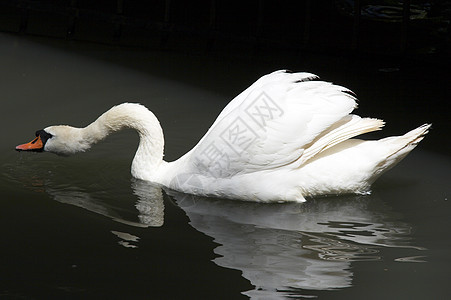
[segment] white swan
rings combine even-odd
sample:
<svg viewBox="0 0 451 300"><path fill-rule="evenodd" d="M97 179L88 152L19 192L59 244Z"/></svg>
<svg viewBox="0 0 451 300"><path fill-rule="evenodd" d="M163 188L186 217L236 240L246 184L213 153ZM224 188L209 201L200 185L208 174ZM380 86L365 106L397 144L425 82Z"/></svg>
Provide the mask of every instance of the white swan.
<svg viewBox="0 0 451 300"><path fill-rule="evenodd" d="M137 130L140 138L139 146L131 166L132 177L157 183L169 188L192 194L255 201L305 201L304 197L329 194L358 193L368 193L371 185L382 173L396 164L412 150L428 131L430 125L426 124L401 136L372 141L350 139L360 134L381 129L383 121L350 114L356 106L356 100L352 92L345 88L318 80L317 76L307 73L291 73L284 71L278 71L262 77L239 95L225 107L201 141L190 151L174 162L163 161L164 140L162 129L155 115L142 105L125 103L113 107L84 129L67 126L51 126L37 132L34 140L27 144L16 146L17 150L46 151L66 155L87 150L93 144L103 139L109 134L125 127Z"/></svg>

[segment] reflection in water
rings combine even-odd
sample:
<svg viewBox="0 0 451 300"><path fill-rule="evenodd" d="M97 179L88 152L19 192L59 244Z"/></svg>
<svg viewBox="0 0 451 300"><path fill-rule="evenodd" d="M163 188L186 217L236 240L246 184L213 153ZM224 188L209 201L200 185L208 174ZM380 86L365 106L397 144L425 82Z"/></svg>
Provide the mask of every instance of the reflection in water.
<svg viewBox="0 0 451 300"><path fill-rule="evenodd" d="M131 234L117 231L111 231L111 232L122 240L117 243L127 248L137 248L137 246L131 243L134 242L138 242L139 238L139 237L132 235Z"/></svg>
<svg viewBox="0 0 451 300"><path fill-rule="evenodd" d="M127 212L128 214L132 214L132 218L128 219L126 214L121 215L121 209L123 212L124 207L115 207L108 203L108 198L104 196L95 195L95 193L89 193L84 191L67 189L69 188L61 189L53 188L46 186L45 191L57 201L62 203L74 205L95 213L108 217L118 222L137 227L159 227L163 225L164 219L164 207L162 191L160 187L151 183L133 179L132 184L133 192L138 198L135 205L137 212L138 221L134 221L133 211Z"/></svg>
<svg viewBox="0 0 451 300"><path fill-rule="evenodd" d="M241 270L243 274L256 288L244 294L253 297L265 296L273 298L291 294L300 289L307 290L327 290L350 287L352 283L351 261L381 260L380 246L421 249L410 244L410 225L398 220L396 215L381 201L376 196L312 199L304 203L264 204L207 199L171 192L178 204L188 215L194 228L214 238L219 245L214 252L221 256L214 261L221 266Z"/></svg>
<svg viewBox="0 0 451 300"><path fill-rule="evenodd" d="M163 195L162 191L160 187L152 183L136 179L132 179L132 186L134 194L138 197L137 202L135 206L139 213L138 216L140 223L146 226L157 227L161 227L164 222L164 210Z"/></svg>
<svg viewBox="0 0 451 300"><path fill-rule="evenodd" d="M31 156L22 161L2 165L4 171L2 175L11 182L20 182L24 188L36 192L45 192L58 202L73 205L107 217L121 223L137 227L159 227L163 225L164 219L164 212L163 193L160 187L152 183L132 178L131 187L133 193L137 198L130 195L130 180L129 176L122 178L102 177L102 174L109 174L115 170L107 169L98 170L95 165L90 169L86 169L85 165L64 165L60 166L53 164L46 165L46 169L34 168L29 166L29 162L33 160ZM90 174L94 170L95 174ZM84 177L79 176L84 173ZM92 182L93 177L96 181ZM85 178L89 178L86 182Z"/></svg>
<svg viewBox="0 0 451 300"><path fill-rule="evenodd" d="M307 290L330 290L351 287L353 274L351 263L357 261L376 261L384 259L380 247L399 247L417 250L423 250L411 244L411 228L382 201L374 195L368 196L336 197L317 199L311 199L305 203L291 203L267 204L203 198L170 191L166 191L187 214L193 227L197 230L212 237L218 245L214 251L219 256L214 261L217 265L242 271L242 276L251 282L255 289L244 293L252 298L268 297L273 298L305 294ZM68 176L61 176L61 170L58 170L59 177L55 178L49 173L28 176L28 186L34 190L44 191L61 203L71 204L110 218L118 222L139 227L158 227L163 225L164 211L163 192L160 187L144 181L132 180L131 186L136 199L130 199L130 191L123 195L117 195L115 189L106 190L104 185L97 189L89 185L83 189L75 185L59 184L59 179L67 182ZM119 244L125 247L136 248L139 237L125 232L111 231L120 239ZM418 255L396 259L401 262L421 262L424 256ZM14 166L15 173L18 166Z"/></svg>

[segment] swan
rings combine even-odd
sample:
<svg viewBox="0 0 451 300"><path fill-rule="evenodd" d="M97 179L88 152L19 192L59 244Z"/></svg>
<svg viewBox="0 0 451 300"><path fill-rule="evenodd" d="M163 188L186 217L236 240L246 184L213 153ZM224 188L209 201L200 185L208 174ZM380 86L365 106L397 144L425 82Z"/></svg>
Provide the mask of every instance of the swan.
<svg viewBox="0 0 451 300"><path fill-rule="evenodd" d="M131 174L135 178L155 183L167 188L186 193L203 196L266 202L283 201L304 202L306 197L343 194L368 194L372 183L383 173L398 163L421 141L431 125L425 124L403 135L374 140L362 140L352 138L361 134L381 129L385 125L381 119L363 118L350 113L357 107L356 96L349 89L320 80L318 76L310 73L294 73L282 70L263 76L231 101L223 110L209 129L194 148L174 162L163 161L164 149L163 131L158 120L152 112L142 105L134 103L125 103L112 107L92 123L82 129L65 125L51 126L36 132L36 138L30 142L16 147L18 151L52 152L63 156L85 151L111 133L124 128L133 128L139 133L139 145L131 165Z"/></svg>

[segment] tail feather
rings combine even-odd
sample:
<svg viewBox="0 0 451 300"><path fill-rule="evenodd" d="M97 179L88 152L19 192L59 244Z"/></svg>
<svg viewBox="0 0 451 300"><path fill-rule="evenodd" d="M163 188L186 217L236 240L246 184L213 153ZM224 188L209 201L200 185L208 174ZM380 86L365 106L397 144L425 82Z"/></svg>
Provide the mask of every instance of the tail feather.
<svg viewBox="0 0 451 300"><path fill-rule="evenodd" d="M429 131L429 127L430 128L432 124L423 124L423 125L411 131L404 135L405 137L410 136L414 137L414 138L411 143L412 144L413 144L416 146L424 137Z"/></svg>
<svg viewBox="0 0 451 300"><path fill-rule="evenodd" d="M410 131L402 136L390 137L379 140L389 146L388 148L388 153L386 153L386 157L379 165L379 171L385 171L389 169L395 165L405 157L409 152L413 150L424 137L428 132L432 124L425 124L415 129Z"/></svg>
<svg viewBox="0 0 451 300"><path fill-rule="evenodd" d="M413 150L429 131L431 124L423 124L423 125L415 129L410 131L402 136L398 137L392 137L381 140L382 141L383 141L391 139L397 139L397 143L399 148L389 155L388 157L395 155L400 152L402 153L407 151L407 153L406 154L412 150Z"/></svg>

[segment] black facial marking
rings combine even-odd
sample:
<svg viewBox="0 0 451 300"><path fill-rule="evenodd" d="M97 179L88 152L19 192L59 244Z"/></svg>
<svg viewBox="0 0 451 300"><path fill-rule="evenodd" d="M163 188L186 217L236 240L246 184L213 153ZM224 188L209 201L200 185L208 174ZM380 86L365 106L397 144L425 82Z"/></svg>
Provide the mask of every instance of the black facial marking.
<svg viewBox="0 0 451 300"><path fill-rule="evenodd" d="M44 145L46 144L47 140L51 138L53 135L49 133L44 130L37 130L35 134L37 138L38 136L40 137L43 144Z"/></svg>

